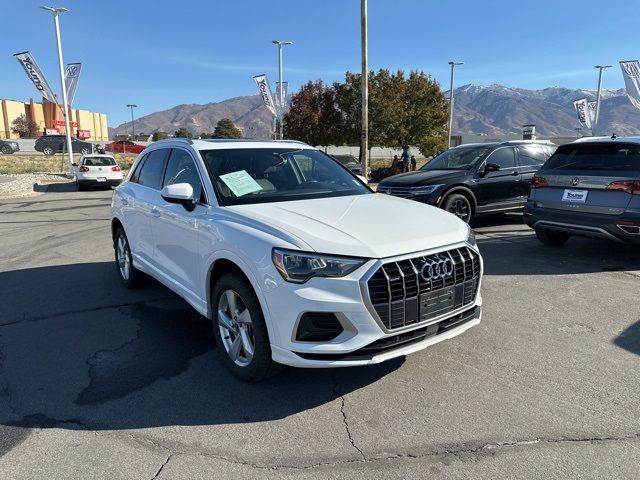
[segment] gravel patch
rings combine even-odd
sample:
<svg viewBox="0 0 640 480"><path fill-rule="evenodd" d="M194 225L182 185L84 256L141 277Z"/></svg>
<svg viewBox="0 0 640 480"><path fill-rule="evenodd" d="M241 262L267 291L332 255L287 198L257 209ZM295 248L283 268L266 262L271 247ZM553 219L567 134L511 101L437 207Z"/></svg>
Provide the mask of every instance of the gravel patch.
<svg viewBox="0 0 640 480"><path fill-rule="evenodd" d="M45 190L38 191L38 187L56 183L70 183L75 180L67 178L64 174L40 173L30 173L28 174L0 175L0 198L12 198L30 196L38 194Z"/></svg>

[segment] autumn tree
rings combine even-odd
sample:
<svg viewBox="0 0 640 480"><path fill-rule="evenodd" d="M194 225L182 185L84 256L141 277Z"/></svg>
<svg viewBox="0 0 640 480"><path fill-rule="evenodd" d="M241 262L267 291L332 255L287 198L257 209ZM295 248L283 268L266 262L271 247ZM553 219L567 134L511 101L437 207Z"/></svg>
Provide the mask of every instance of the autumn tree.
<svg viewBox="0 0 640 480"><path fill-rule="evenodd" d="M310 81L291 97L291 108L284 118L285 137L299 140L314 146L321 145L331 145L340 143L340 134L338 130L341 123L341 116L336 107L336 92L334 88L325 84L320 80L314 82Z"/></svg>
<svg viewBox="0 0 640 480"><path fill-rule="evenodd" d="M222 138L220 139L229 138L227 139L236 138L243 138L243 133L234 123L230 118L223 118L218 121L212 136L212 138Z"/></svg>
<svg viewBox="0 0 640 480"><path fill-rule="evenodd" d="M39 127L37 123L32 119L27 117L23 114L21 114L12 121L11 126L11 131L17 134L22 138L33 137L37 135L39 131Z"/></svg>

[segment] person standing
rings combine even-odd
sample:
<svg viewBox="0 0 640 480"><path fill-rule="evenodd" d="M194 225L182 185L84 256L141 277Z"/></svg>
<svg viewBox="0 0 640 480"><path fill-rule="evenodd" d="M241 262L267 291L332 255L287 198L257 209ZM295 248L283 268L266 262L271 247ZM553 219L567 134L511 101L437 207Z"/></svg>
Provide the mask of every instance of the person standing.
<svg viewBox="0 0 640 480"><path fill-rule="evenodd" d="M402 148L403 150L400 158L401 162L402 170L403 173L409 171L410 160L411 156L410 152L409 147L408 145L403 145Z"/></svg>
<svg viewBox="0 0 640 480"><path fill-rule="evenodd" d="M413 155L411 155L410 162L411 166L410 170L415 172L417 163L415 156Z"/></svg>

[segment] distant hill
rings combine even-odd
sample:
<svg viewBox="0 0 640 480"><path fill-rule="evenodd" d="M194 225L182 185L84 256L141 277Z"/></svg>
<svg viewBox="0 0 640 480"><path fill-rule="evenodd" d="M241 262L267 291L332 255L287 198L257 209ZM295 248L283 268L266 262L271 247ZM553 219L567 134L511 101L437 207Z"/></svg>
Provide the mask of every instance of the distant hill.
<svg viewBox="0 0 640 480"><path fill-rule="evenodd" d="M510 133L521 133L522 125L531 123L536 125L538 134L542 136L573 136L579 124L572 103L575 99L584 98L595 99L595 91L553 87L537 90L513 88L495 84L486 86L470 84L455 89L454 134L486 133L496 135ZM263 104L260 95L231 98L221 102L205 104L184 104L136 119L136 131L150 134L157 130L172 133L180 127L186 127L195 134L213 131L218 121L225 117L231 118L242 130L247 138L269 138L271 131L271 114ZM640 111L631 105L624 90L603 90L600 115L601 133L623 135L640 134ZM130 128L130 124L123 124L110 130L110 134L127 134Z"/></svg>

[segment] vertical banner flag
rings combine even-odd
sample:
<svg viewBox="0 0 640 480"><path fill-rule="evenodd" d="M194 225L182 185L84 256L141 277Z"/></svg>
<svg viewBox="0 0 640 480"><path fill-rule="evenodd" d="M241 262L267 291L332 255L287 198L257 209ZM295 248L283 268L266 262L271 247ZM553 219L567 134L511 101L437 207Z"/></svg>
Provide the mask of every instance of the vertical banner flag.
<svg viewBox="0 0 640 480"><path fill-rule="evenodd" d="M284 105L280 105L280 92L279 90L280 86L280 82L276 82L276 88L275 93L276 97L275 102L279 112L283 116L286 112L288 103L287 99L288 89L288 82L284 81L282 89L283 89L282 94Z"/></svg>
<svg viewBox="0 0 640 480"><path fill-rule="evenodd" d="M625 83L626 91L628 97L633 106L640 109L640 63L637 59L632 61L619 61Z"/></svg>
<svg viewBox="0 0 640 480"><path fill-rule="evenodd" d="M271 111L273 115L278 116L276 106L274 102L268 80L265 74L253 76L253 78L258 87L264 103L267 108Z"/></svg>
<svg viewBox="0 0 640 480"><path fill-rule="evenodd" d="M65 73L65 81L68 104L72 106L74 99L75 95L80 74L82 66L82 63L72 63L67 65Z"/></svg>
<svg viewBox="0 0 640 480"><path fill-rule="evenodd" d="M56 104L56 98L52 90L42 72L36 63L30 52L21 52L13 55L20 63L31 81L32 81L37 90L41 93L43 97Z"/></svg>
<svg viewBox="0 0 640 480"><path fill-rule="evenodd" d="M573 102L579 121L588 128L591 129L592 125L591 117L588 110L589 109L587 100L584 98Z"/></svg>
<svg viewBox="0 0 640 480"><path fill-rule="evenodd" d="M591 125L595 125L596 122L595 117L597 102L595 101L588 101L587 104L588 108L587 109Z"/></svg>

